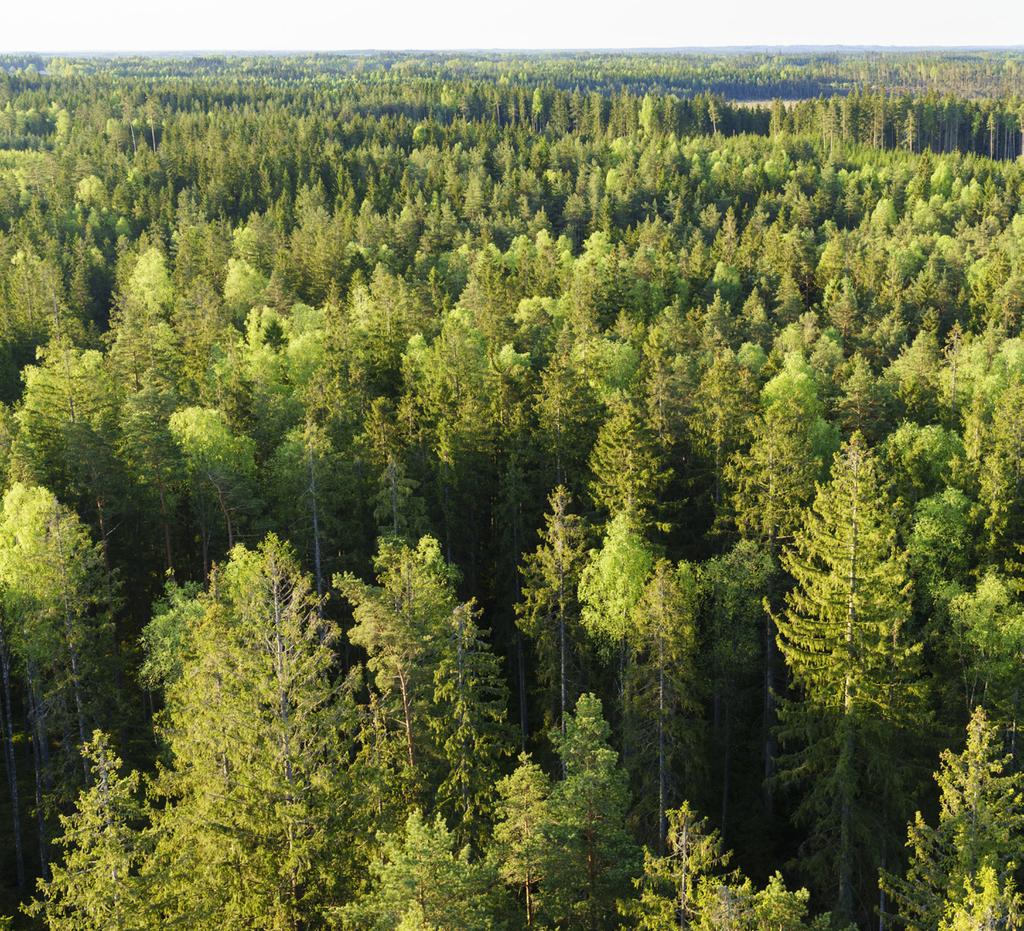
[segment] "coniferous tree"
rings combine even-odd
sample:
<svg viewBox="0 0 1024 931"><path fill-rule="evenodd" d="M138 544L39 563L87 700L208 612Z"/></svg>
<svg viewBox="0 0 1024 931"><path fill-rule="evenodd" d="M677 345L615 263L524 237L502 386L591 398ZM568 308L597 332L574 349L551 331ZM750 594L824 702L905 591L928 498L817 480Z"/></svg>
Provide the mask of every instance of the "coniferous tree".
<svg viewBox="0 0 1024 931"><path fill-rule="evenodd" d="M522 568L523 582L522 599L516 606L518 625L534 642L540 661L539 676L553 696L550 705L560 727L566 718L569 705L575 698L572 682L575 678L580 660L580 608L578 600L578 588L586 557L586 528L582 519L569 511L572 499L564 486L557 486L549 498L550 511L546 516L546 525L540 532L540 542L536 550L524 558Z"/></svg>
<svg viewBox="0 0 1024 931"><path fill-rule="evenodd" d="M496 786L498 798L490 853L503 880L522 894L526 925L531 927L543 906L543 892L538 893L538 886L543 887L549 839L546 833L551 824L549 808L550 782L543 770L523 753L515 771L498 782Z"/></svg>
<svg viewBox="0 0 1024 931"><path fill-rule="evenodd" d="M114 753L107 735L97 730L81 748L91 773L90 787L80 793L73 813L61 816L62 834L56 842L64 851L60 862L52 865L52 877L39 883L39 896L26 910L30 915L44 918L47 927L59 931L99 931L104 928L122 931L142 931L153 926L147 913L147 896L137 871L145 852L138 772L122 775L122 762Z"/></svg>
<svg viewBox="0 0 1024 931"><path fill-rule="evenodd" d="M290 548L271 535L255 551L237 546L228 562L214 572L209 593L199 596L203 610L189 631L183 672L168 685L163 733L168 745L169 763L155 786L163 804L155 819L157 846L143 873L157 885L153 903L162 920L230 928L295 928L319 921L346 881L344 773L337 763L347 752L343 692L334 678L336 627L320 616L309 578L302 573Z"/></svg>
<svg viewBox="0 0 1024 931"><path fill-rule="evenodd" d="M804 793L795 815L809 830L803 855L808 870L822 887L834 890L837 918L849 921L857 911L857 876L862 868L875 869L885 856L895 814L906 801L909 734L923 722L915 647L905 628L910 606L904 556L896 549L894 524L881 495L874 459L858 434L836 454L830 483L821 487L792 548L785 552L782 562L797 584L787 599L786 611L777 619L780 646L796 690L780 707L780 734L788 750L781 763L783 779L800 782Z"/></svg>
<svg viewBox="0 0 1024 931"><path fill-rule="evenodd" d="M591 694L582 695L563 735L555 731L554 741L566 775L554 786L549 800L550 820L546 833L550 840L543 869L545 879L544 906L547 917L567 928L596 930L605 927L615 913L617 899L625 893L637 864L637 852L624 826L629 796L625 776L619 766L616 753L609 745L610 728L603 717L601 702Z"/></svg>
<svg viewBox="0 0 1024 931"><path fill-rule="evenodd" d="M371 865L372 884L368 892L337 911L343 928L420 931L486 931L496 925L492 871L487 863L470 859L468 846L459 850L440 816L431 821L414 809L401 831L384 839L380 859Z"/></svg>
<svg viewBox="0 0 1024 931"><path fill-rule="evenodd" d="M1009 759L1001 753L999 734L979 705L967 726L967 743L961 754L943 750L940 769L934 776L941 796L937 826L930 826L919 811L908 828L907 845L911 856L905 877L883 872L881 882L891 896L898 921L916 931L939 927L1012 927L1004 913L1000 923L971 925L966 918L997 906L982 900L994 895L1008 909L1010 900L1020 900L1011 890L1024 830L1024 774L1013 771Z"/></svg>

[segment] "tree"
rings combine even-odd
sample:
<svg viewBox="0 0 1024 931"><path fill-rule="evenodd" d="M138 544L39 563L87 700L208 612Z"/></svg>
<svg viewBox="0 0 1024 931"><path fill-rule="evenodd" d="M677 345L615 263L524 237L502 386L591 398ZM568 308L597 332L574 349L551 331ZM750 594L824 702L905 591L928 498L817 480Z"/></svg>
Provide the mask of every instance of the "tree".
<svg viewBox="0 0 1024 931"><path fill-rule="evenodd" d="M533 639L540 658L539 678L551 692L557 691L557 698L549 703L556 709L558 726L564 729L570 695L571 662L578 658L580 613L578 587L586 559L586 526L580 517L569 512L573 500L564 486L557 486L549 498L550 511L545 517L546 526L539 531L540 541L535 551L524 558L521 571L523 576L522 599L516 606L517 624L522 631Z"/></svg>
<svg viewBox="0 0 1024 931"><path fill-rule="evenodd" d="M254 497L251 485L255 477L255 447L252 440L235 432L222 412L216 409L188 407L174 413L169 420L170 431L183 456L192 494L192 504L201 535L203 573L209 575L214 512L219 510L224 522L227 551L233 550L243 513L252 509Z"/></svg>
<svg viewBox="0 0 1024 931"><path fill-rule="evenodd" d="M945 749L935 779L941 795L937 827L930 826L919 811L908 828L907 839L910 861L904 878L883 871L880 882L895 903L898 920L913 931L939 927L945 917L949 928L1012 927L1005 924L969 924L966 917L994 906L976 899L1005 895L1004 903L1017 898L1012 891L1012 881L1024 831L1024 774L1014 771L999 747L999 734L979 705L967 726L967 743L960 755Z"/></svg>
<svg viewBox="0 0 1024 931"><path fill-rule="evenodd" d="M1024 654L1024 610L1012 592L1012 583L991 569L978 582L973 592L962 592L954 596L948 604L948 613L951 624L951 645L959 660L966 710L984 702L990 714L1008 730L1011 752L1016 756L1021 700L1020 662Z"/></svg>
<svg viewBox="0 0 1024 931"><path fill-rule="evenodd" d="M653 436L639 410L632 403L620 402L613 409L612 414L599 431L590 459L590 466L595 478L591 485L591 495L598 506L614 518L622 514L641 527L657 514L660 493L671 477L671 469L660 459Z"/></svg>
<svg viewBox="0 0 1024 931"><path fill-rule="evenodd" d="M582 608L581 621L588 633L606 646L625 645L631 631L633 611L641 596L654 563L653 553L629 514L624 512L615 516L609 523L600 550L590 550L589 561L581 573L578 594Z"/></svg>
<svg viewBox="0 0 1024 931"><path fill-rule="evenodd" d="M202 613L189 611L188 648L180 675L168 682L162 731L170 759L154 786L161 804L156 820L157 847L143 874L155 882L154 904L166 921L227 928L299 928L322 919L326 905L337 895L352 853L346 843L345 768L338 763L348 754L342 687L334 680L336 625L322 618L308 577L301 572L291 549L270 534L255 551L238 545L211 578L209 592L199 596Z"/></svg>
<svg viewBox="0 0 1024 931"><path fill-rule="evenodd" d="M347 635L353 644L364 649L368 656L367 667L374 677L374 684L389 714L400 721L410 770L416 769L421 751L428 752L420 743L428 739L426 708L431 696L440 645L457 605L454 593L454 570L445 563L438 543L433 537L423 537L415 549L397 540L381 539L375 564L379 586L370 586L350 574L335 576L334 584L353 607L355 623Z"/></svg>
<svg viewBox="0 0 1024 931"><path fill-rule="evenodd" d="M17 657L38 707L33 738L41 745L50 741L49 728L71 728L83 746L96 723L103 723L115 697L97 686L108 673L113 646L106 597L108 591L100 547L93 542L87 528L46 489L16 483L5 493L0 521L0 589L6 614L18 621L10 636L12 653ZM73 743L65 748L69 754L75 753ZM46 721L50 711L56 720Z"/></svg>
<svg viewBox="0 0 1024 931"><path fill-rule="evenodd" d="M1017 892L1012 877L1000 882L996 872L991 866L984 866L979 871L977 877L965 879L963 896L957 903L949 906L938 931L986 931L990 929L1017 928L1024 919L1024 896Z"/></svg>
<svg viewBox="0 0 1024 931"><path fill-rule="evenodd" d="M145 852L142 832L143 810L138 798L140 778L136 771L122 776L122 762L115 754L105 733L97 730L80 749L91 771L90 787L80 793L73 813L60 816L63 833L56 842L64 851L61 862L52 864L52 877L39 880L39 896L25 909L29 915L44 919L47 927L59 931L141 931L152 926L148 921L145 891L138 875L138 866Z"/></svg>
<svg viewBox="0 0 1024 931"><path fill-rule="evenodd" d="M532 926L544 900L538 896L538 885L543 886L545 875L544 867L549 841L546 830L550 824L549 799L551 789L550 782L543 770L523 753L515 771L498 782L496 788L498 794L490 854L496 863L499 875L509 886L522 891L527 927Z"/></svg>
<svg viewBox="0 0 1024 931"><path fill-rule="evenodd" d="M768 551L753 541L741 541L728 552L702 563L699 570L703 627L702 649L698 662L706 671L712 699L712 734L721 766L711 768L721 792L720 828L727 831L734 788L734 762L738 749L750 741L761 744L762 772L758 780L768 811L771 807L771 792L776 760L775 721L776 682L779 675L775 628L765 602L773 587L778 568Z"/></svg>
<svg viewBox="0 0 1024 931"><path fill-rule="evenodd" d="M615 912L617 899L627 891L638 857L624 825L629 795L625 775L618 766L617 755L608 744L610 730L603 717L601 702L591 694L583 694L578 701L574 715L568 720L564 737L556 730L552 736L566 775L553 788L550 799L550 823L546 832L550 840L543 869L545 877L545 913L565 928L595 931L608 926Z"/></svg>
<svg viewBox="0 0 1024 931"><path fill-rule="evenodd" d="M490 892L492 873L485 861L471 861L468 847L454 850L454 839L439 815L430 822L416 809L409 815L403 830L383 839L381 857L371 865L372 884L370 890L349 904L337 910L343 927L355 929L404 929L421 931L485 931L494 927L494 897Z"/></svg>
<svg viewBox="0 0 1024 931"><path fill-rule="evenodd" d="M636 927L642 931L666 931L690 928L699 919L701 898L705 895L705 886L719 876L731 859L731 852L724 850L719 833L710 828L706 819L697 816L689 804L685 802L678 808L667 811L664 855L656 856L649 849L645 851L643 875L633 882L640 893L637 898L625 903L622 911L636 921Z"/></svg>
<svg viewBox="0 0 1024 931"><path fill-rule="evenodd" d="M748 452L735 454L726 468L726 479L735 490L733 499L737 527L744 538L762 541L774 558L780 547L788 543L799 521L801 511L810 502L816 481L820 479L823 461L835 448L831 430L821 415L821 406L816 396L816 387L806 388L788 384L780 386L781 374L765 387L762 398L763 411L753 422L753 439Z"/></svg>
<svg viewBox="0 0 1024 931"><path fill-rule="evenodd" d="M916 669L919 647L909 642L904 627L908 616L910 589L903 555L896 548L893 520L881 497L874 459L857 433L835 456L831 482L820 489L792 548L785 551L782 564L796 581L783 614L777 620L780 647L797 692L780 706L780 735L789 750L781 762L782 777L806 786L795 816L811 829L805 845L805 863L819 881L834 883L837 918L848 921L854 914L858 862L877 868L884 855L894 809L898 811L906 792L908 736L923 723Z"/></svg>
<svg viewBox="0 0 1024 931"><path fill-rule="evenodd" d="M1001 392L996 403L984 446L985 453L980 463L979 500L985 509L985 528L987 535L987 546L992 559L1000 560L1016 555L1016 547L1022 540L1019 530L1024 519L1024 428L1019 413L1024 402L1024 382L1018 381Z"/></svg>
<svg viewBox="0 0 1024 931"><path fill-rule="evenodd" d="M695 722L699 707L699 687L696 675L698 580L692 566L684 562L676 566L663 559L657 563L633 612L634 626L629 638L635 655L625 683L625 712L632 737L627 765L633 774L641 822L656 839L666 836L666 810L678 795L675 778L683 773L693 776L699 768L694 760L698 743Z"/></svg>
<svg viewBox="0 0 1024 931"><path fill-rule="evenodd" d="M508 691L501 673L500 664L486 640L487 632L477 626L473 602L457 605L448 619L446 636L441 640L441 655L435 672L431 724L446 766L446 772L436 793L438 809L449 816L458 827L456 835L478 841L482 836L491 807L502 757L508 755L510 734L507 727Z"/></svg>

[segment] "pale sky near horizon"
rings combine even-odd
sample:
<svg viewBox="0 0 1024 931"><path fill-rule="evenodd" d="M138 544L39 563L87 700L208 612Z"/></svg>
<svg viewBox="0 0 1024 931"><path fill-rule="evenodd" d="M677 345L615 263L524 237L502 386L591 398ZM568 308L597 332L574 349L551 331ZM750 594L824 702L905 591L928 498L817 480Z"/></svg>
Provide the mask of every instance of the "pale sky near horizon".
<svg viewBox="0 0 1024 931"><path fill-rule="evenodd" d="M365 0L330 3L325 0L180 0L170 3L142 4L135 0L52 0L39 6L19 0L0 0L0 51L163 51L258 50L629 48L768 45L1024 46L1024 0L857 0L851 4L815 0L732 0L726 3L600 0Z"/></svg>

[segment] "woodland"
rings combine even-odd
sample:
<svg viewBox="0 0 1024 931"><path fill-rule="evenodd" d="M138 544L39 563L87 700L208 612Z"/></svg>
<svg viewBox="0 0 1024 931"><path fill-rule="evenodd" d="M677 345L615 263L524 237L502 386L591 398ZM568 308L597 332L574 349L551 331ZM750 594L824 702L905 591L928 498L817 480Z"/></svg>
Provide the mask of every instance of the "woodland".
<svg viewBox="0 0 1024 931"><path fill-rule="evenodd" d="M315 931L890 930L965 931L1024 927L1024 308L1024 52L771 51L734 52L424 53L78 58L0 54L0 929Z"/></svg>

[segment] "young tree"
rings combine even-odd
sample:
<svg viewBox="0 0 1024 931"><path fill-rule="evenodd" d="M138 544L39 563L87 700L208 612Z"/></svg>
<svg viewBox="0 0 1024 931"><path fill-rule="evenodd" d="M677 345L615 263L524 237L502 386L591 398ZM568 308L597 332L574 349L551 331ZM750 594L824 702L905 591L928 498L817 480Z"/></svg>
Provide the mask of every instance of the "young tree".
<svg viewBox="0 0 1024 931"><path fill-rule="evenodd" d="M780 735L789 748L782 762L782 777L806 787L795 816L810 828L804 861L819 881L834 883L837 918L848 921L855 914L857 864L876 868L884 855L893 814L905 800L909 735L923 723L916 659L919 647L909 643L903 628L909 613L910 588L903 555L896 549L893 519L882 499L873 458L858 434L836 454L831 482L821 487L792 548L784 553L783 564L797 583L778 622L780 648L793 678L796 693L780 706Z"/></svg>
<svg viewBox="0 0 1024 931"><path fill-rule="evenodd" d="M976 876L965 880L963 893L955 904L950 904L939 927L939 931L989 931L993 929L1010 929L1019 927L1024 918L1024 896L1018 893L1013 878L1000 880L996 871L991 866L983 866Z"/></svg>

